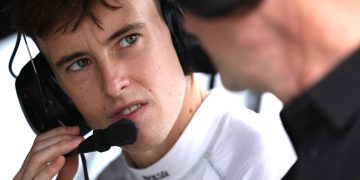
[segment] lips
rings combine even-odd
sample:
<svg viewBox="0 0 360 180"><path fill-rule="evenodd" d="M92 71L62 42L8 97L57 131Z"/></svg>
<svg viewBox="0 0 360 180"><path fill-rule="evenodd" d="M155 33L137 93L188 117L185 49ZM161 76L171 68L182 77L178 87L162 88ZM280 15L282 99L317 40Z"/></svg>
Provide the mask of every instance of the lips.
<svg viewBox="0 0 360 180"><path fill-rule="evenodd" d="M111 114L110 118L112 122L115 122L121 119L125 118L133 120L135 120L135 118L139 113L143 111L146 105L146 103L142 102L133 102L119 108L115 108L115 109Z"/></svg>

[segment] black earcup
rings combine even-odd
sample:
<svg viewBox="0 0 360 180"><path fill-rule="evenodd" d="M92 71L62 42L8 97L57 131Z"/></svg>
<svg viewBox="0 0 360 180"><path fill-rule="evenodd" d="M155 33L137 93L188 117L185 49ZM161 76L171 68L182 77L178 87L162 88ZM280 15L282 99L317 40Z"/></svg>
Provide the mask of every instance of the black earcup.
<svg viewBox="0 0 360 180"><path fill-rule="evenodd" d="M161 8L162 14L167 25L171 33L173 43L178 55L181 64L184 72L186 74L193 72L200 72L212 74L216 74L216 71L210 60L208 56L205 52L201 47L196 37L192 34L186 31L183 24L183 13L180 5L177 1L173 0L161 0Z"/></svg>
<svg viewBox="0 0 360 180"><path fill-rule="evenodd" d="M53 74L49 66L41 53L36 56L34 60L35 66L38 74L35 74L34 68L30 60L22 69L15 83L17 95L23 112L29 124L35 133L39 134L59 126L80 126L81 135L84 135L91 130L82 116L70 99L67 96L60 88L57 84Z"/></svg>

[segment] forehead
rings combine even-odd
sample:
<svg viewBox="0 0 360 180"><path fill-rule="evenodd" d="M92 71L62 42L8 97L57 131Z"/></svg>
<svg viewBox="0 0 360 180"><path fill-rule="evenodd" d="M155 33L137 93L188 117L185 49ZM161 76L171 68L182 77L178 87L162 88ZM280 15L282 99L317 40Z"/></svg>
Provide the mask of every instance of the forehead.
<svg viewBox="0 0 360 180"><path fill-rule="evenodd" d="M105 39L108 34L124 26L137 22L143 23L149 26L160 27L158 23L164 23L154 0L109 0L105 2L111 6L119 8L110 8L99 1L96 1L90 10L91 14L84 17L82 19L75 29L73 29L75 21L73 21L67 27L60 30L65 22L59 21L50 33L44 38L38 38L36 39L40 48L46 55L46 46L50 44L55 44L62 41L62 39L81 33L85 30L90 31L97 34L101 39ZM61 48L61 44L58 44Z"/></svg>
<svg viewBox="0 0 360 180"><path fill-rule="evenodd" d="M110 21L115 18L116 17L118 22L122 22L126 20L141 18L145 21L147 19L143 17L149 17L161 14L156 0L96 0L92 1L83 1L83 4L79 4L78 0L73 2L76 4L70 4L64 5L63 10L58 10L62 15L53 16L54 23L48 23L44 22L47 33L43 34L38 34L41 35L35 38L47 38L52 35L60 33L68 33L77 30L80 25L84 23L84 21L90 21L101 29L106 29L102 26L107 23L105 21ZM105 16L109 13L115 15L112 19L111 16ZM49 4L48 8L53 8Z"/></svg>
<svg viewBox="0 0 360 180"><path fill-rule="evenodd" d="M107 29L101 25L105 26L110 25L111 28L113 23L119 24L123 24L128 23L132 21L142 21L146 22L148 21L152 22L153 18L159 15L157 11L156 7L152 0L113 0L107 2L107 4L117 8L109 8L103 3L97 2L91 10L91 13L85 18L94 22L99 28ZM112 22L110 24L106 22Z"/></svg>

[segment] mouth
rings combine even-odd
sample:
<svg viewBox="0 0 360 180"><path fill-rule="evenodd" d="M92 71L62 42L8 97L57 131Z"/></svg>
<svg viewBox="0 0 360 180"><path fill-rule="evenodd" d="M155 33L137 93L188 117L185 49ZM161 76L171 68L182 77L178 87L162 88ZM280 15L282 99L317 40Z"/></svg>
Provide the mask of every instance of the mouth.
<svg viewBox="0 0 360 180"><path fill-rule="evenodd" d="M120 112L122 115L127 115L135 111L141 107L141 104L136 104L131 106L127 108L126 108Z"/></svg>
<svg viewBox="0 0 360 180"><path fill-rule="evenodd" d="M132 103L129 105L123 106L122 108L118 108L110 117L110 118L113 122L117 121L121 119L127 118L128 119L135 120L136 117L139 116L142 111L144 111L146 104L144 103Z"/></svg>

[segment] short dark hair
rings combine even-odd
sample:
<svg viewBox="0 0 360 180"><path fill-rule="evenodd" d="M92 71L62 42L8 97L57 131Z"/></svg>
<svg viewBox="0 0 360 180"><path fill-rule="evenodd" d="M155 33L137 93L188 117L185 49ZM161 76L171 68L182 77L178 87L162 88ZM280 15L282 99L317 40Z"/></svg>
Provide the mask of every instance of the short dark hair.
<svg viewBox="0 0 360 180"><path fill-rule="evenodd" d="M113 0L118 2L119 6L110 4L104 0L14 0L11 7L12 21L13 26L17 32L27 35L36 41L36 38L45 38L49 33L61 31L66 32L71 31L75 31L78 26L85 16L90 17L97 26L102 29L101 23L92 12L93 5L98 2L107 9L114 10L121 8L122 4L117 0ZM162 19L167 25L171 33L171 37L181 65L185 75L189 75L193 72L215 73L215 69L210 62L208 57L199 45L198 41L193 35L186 32L183 26L182 18L183 14L180 6L176 0L151 0L154 2L158 12ZM196 59L196 61L192 61L189 57Z"/></svg>
<svg viewBox="0 0 360 180"><path fill-rule="evenodd" d="M54 32L63 31L75 31L78 26L84 17L86 16L90 17L97 26L102 29L101 23L93 13L91 10L93 6L96 2L100 2L104 7L110 10L115 10L121 7L121 3L119 1L119 6L115 6L105 1L107 0L13 0L11 7L11 21L14 29L18 32L27 35L34 39L37 37L43 38L47 36L49 32L54 31ZM161 9L159 0L153 0L156 5L160 15L161 15ZM53 29L57 26L57 29ZM61 22L64 24L59 24Z"/></svg>

